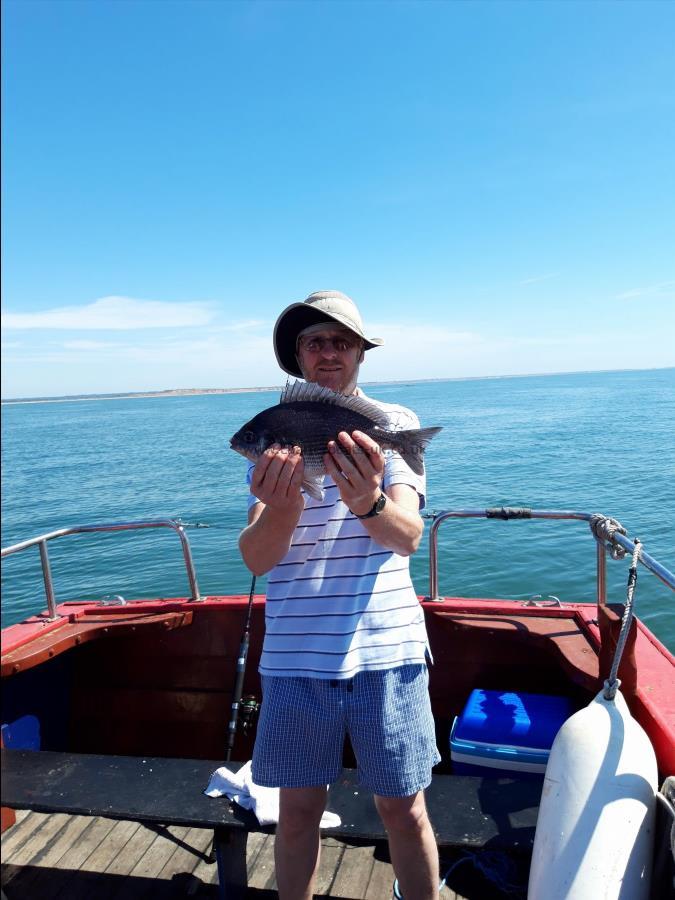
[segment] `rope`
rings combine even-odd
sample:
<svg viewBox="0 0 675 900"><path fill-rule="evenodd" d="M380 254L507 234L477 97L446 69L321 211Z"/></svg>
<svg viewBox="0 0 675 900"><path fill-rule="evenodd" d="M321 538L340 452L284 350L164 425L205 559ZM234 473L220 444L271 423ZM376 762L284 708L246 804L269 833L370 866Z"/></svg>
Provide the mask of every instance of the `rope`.
<svg viewBox="0 0 675 900"><path fill-rule="evenodd" d="M484 851L480 853L473 853L463 850L463 855L453 863L445 873L438 888L442 889L451 873L462 863L468 861L483 875L490 881L498 886L501 893L522 896L524 885L517 882L517 869L513 860L505 853L497 851Z"/></svg>
<svg viewBox="0 0 675 900"><path fill-rule="evenodd" d="M512 895L516 897L524 897L525 885L518 882L518 870L514 861L508 854L498 851L485 851L475 852L463 850L460 855L445 872L439 885L439 893L441 892L452 872L462 863L469 862L486 878L498 887L500 895ZM397 878L393 886L393 900L404 900Z"/></svg>
<svg viewBox="0 0 675 900"><path fill-rule="evenodd" d="M620 681L617 677L619 666L628 636L633 615L633 602L635 587L637 580L637 566L641 550L641 542L637 537L634 541L634 547L631 566L628 575L626 602L622 619L621 628L610 673L604 685L604 698L608 700L614 700L617 691L620 686Z"/></svg>
<svg viewBox="0 0 675 900"><path fill-rule="evenodd" d="M624 548L614 543L613 536L616 532L626 536L627 532L618 520L599 514L595 514L590 517L589 524L591 530L595 538L599 543L603 544L613 559L618 560L625 558L626 552Z"/></svg>

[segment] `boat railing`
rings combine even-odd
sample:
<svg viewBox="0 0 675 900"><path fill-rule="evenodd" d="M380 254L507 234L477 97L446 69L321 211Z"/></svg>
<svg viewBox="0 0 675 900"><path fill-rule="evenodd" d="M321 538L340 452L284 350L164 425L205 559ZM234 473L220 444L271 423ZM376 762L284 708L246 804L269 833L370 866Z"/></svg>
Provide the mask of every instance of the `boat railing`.
<svg viewBox="0 0 675 900"><path fill-rule="evenodd" d="M184 525L180 520L170 519L158 519L136 521L81 525L64 528L35 537L1 549L1 559L37 545L39 550L48 609L48 619L52 621L59 618L56 608L57 603L51 571L47 545L49 541L69 535L97 532L114 532L158 528L169 528L176 532L181 542L183 555L192 601L201 601L196 572L189 542Z"/></svg>
<svg viewBox="0 0 675 900"><path fill-rule="evenodd" d="M525 507L495 507L483 509L467 509L447 510L426 514L425 517L433 519L429 536L429 599L437 602L442 600L439 594L438 565L438 532L441 525L449 519L464 518L478 518L504 520L546 519L551 520L576 520L588 523L596 545L596 594L598 607L605 606L607 598L606 575L606 561L608 553L616 558L632 554L636 543L628 537L624 528L615 519L599 514L565 510L538 510ZM640 546L639 561L668 587L675 592L675 576L650 555Z"/></svg>

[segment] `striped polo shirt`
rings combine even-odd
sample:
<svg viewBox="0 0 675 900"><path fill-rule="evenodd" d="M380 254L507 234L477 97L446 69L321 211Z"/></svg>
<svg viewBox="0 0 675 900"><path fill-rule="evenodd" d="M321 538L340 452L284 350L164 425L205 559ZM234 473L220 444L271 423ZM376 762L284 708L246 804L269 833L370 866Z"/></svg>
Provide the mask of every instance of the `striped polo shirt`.
<svg viewBox="0 0 675 900"><path fill-rule="evenodd" d="M336 484L325 475L323 501L305 495L305 507L294 532L288 554L269 572L265 614L266 630L259 670L265 676L294 676L332 679L353 677L358 671L386 669L426 660L427 638L423 613L410 578L409 559L377 544L340 498ZM399 482L410 485L418 492L421 509L424 505L425 478L414 473L396 451L385 451L384 489ZM388 414L390 429L397 430L420 427L416 415L404 407L370 400ZM251 495L249 508L259 501ZM253 466L248 471L249 483Z"/></svg>

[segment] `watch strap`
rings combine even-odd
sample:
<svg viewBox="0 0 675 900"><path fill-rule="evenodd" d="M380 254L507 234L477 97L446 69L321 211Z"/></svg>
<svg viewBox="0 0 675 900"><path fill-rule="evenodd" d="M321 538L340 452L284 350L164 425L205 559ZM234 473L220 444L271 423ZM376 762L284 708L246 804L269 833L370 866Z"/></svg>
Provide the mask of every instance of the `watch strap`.
<svg viewBox="0 0 675 900"><path fill-rule="evenodd" d="M382 491L379 496L371 508L367 513L360 515L354 513L355 517L359 519L365 519L377 516L383 509L386 503L386 495Z"/></svg>

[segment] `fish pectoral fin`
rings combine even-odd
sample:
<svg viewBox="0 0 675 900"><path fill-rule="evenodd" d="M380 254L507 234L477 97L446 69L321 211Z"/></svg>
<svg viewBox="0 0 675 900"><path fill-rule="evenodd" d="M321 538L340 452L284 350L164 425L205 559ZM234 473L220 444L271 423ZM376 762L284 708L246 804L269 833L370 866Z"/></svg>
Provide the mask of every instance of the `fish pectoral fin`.
<svg viewBox="0 0 675 900"><path fill-rule="evenodd" d="M302 487L309 496L318 501L323 501L325 494L323 487L324 475L316 476L306 475L302 483Z"/></svg>

